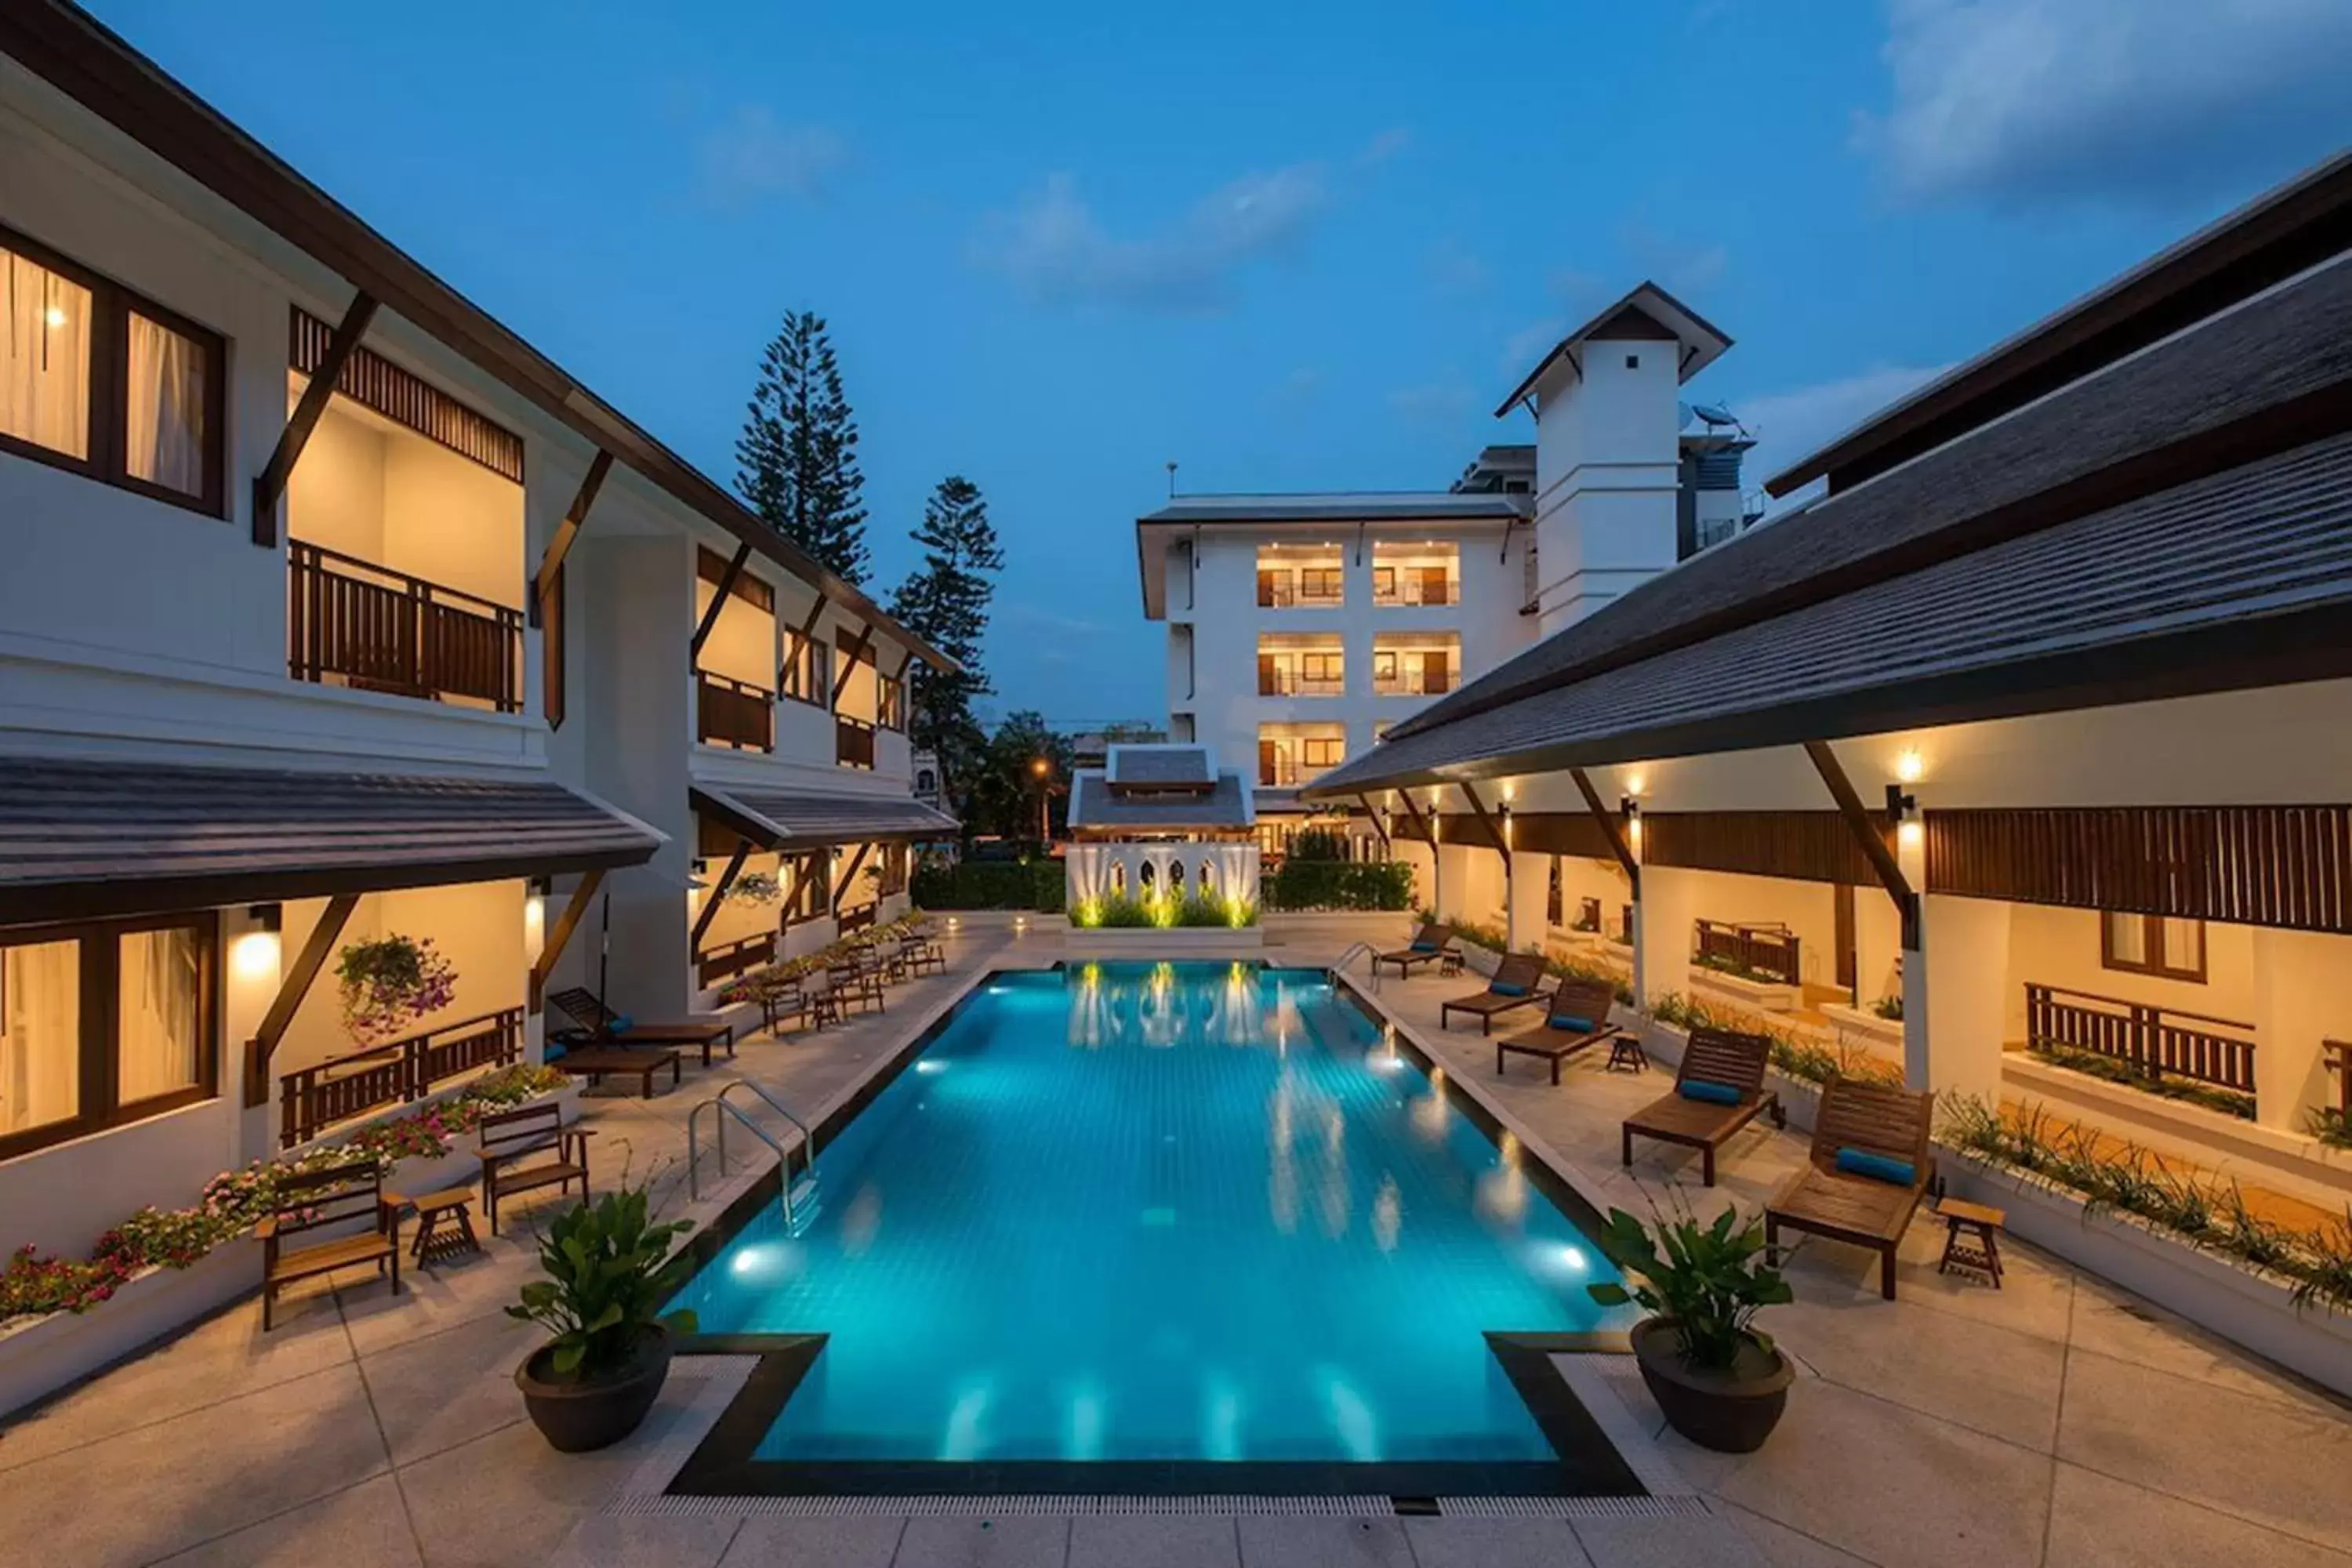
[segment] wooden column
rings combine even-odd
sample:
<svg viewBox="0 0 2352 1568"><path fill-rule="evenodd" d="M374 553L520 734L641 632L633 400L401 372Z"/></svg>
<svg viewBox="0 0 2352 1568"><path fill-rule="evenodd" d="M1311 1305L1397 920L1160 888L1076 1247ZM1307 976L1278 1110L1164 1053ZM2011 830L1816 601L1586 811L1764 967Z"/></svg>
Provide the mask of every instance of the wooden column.
<svg viewBox="0 0 2352 1568"><path fill-rule="evenodd" d="M358 894L338 894L331 898L317 924L313 927L293 965L283 976L279 989L248 1045L244 1102L248 1108L268 1103L269 1060L354 910L359 899Z"/></svg>

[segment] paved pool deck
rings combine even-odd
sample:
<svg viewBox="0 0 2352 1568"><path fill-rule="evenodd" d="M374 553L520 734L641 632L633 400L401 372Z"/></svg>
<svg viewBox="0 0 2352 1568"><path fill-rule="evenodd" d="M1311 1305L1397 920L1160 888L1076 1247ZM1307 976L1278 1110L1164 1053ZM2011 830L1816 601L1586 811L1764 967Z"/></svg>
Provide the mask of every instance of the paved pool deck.
<svg viewBox="0 0 2352 1568"><path fill-rule="evenodd" d="M1790 1265L1799 1300L1766 1323L1800 1364L1786 1421L1756 1456L1709 1455L1665 1433L1624 1357L1603 1372L1704 1505L1686 1518L1429 1519L1025 1513L796 1517L722 1504L690 1514L620 1507L667 1444L692 1437L709 1374L677 1375L645 1433L597 1456L556 1456L527 1423L509 1377L539 1335L501 1312L532 1267L530 1235L518 1225L477 1260L413 1274L402 1297L360 1280L287 1299L277 1332L265 1336L248 1300L0 1430L0 1558L42 1563L611 1564L1081 1565L1390 1563L1415 1567L1710 1565L2352 1564L2352 1423L2343 1404L2020 1243L2002 1291L1935 1273L1941 1227L1922 1222L1905 1247L1899 1301L1883 1302L1864 1254L1806 1241ZM1761 1128L1733 1143L1712 1194L1697 1186L1695 1157L1645 1145L1630 1173L1618 1168L1617 1121L1667 1081L1572 1065L1558 1089L1523 1058L1501 1079L1475 1028L1436 1029L1437 1003L1469 987L1432 978L1384 983L1378 1000L1462 1082L1475 1084L1535 1148L1555 1152L1601 1200L1644 1212L1680 1194L1703 1215L1725 1201L1753 1210L1802 1155L1799 1138ZM687 1113L733 1072L777 1091L796 1108L825 1105L872 1072L988 968L1053 963L1057 940L969 924L952 942L950 973L892 991L888 1012L812 1037L746 1042L739 1058L654 1100L591 1099L601 1183L626 1169L682 1211ZM1360 921L1270 931L1270 961L1326 963L1365 933Z"/></svg>

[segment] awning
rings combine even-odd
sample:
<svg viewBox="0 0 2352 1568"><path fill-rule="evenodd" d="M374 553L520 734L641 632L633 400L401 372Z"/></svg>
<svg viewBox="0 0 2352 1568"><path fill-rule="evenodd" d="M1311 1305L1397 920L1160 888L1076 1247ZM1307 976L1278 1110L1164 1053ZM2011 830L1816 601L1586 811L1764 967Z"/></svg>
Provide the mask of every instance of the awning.
<svg viewBox="0 0 2352 1568"><path fill-rule="evenodd" d="M643 823L554 782L169 765L135 761L0 757L0 924L85 919L563 873L643 863L659 847L664 836Z"/></svg>
<svg viewBox="0 0 2352 1568"><path fill-rule="evenodd" d="M695 784L688 792L695 812L719 822L761 847L789 852L839 844L878 840L950 837L960 834L960 824L954 816L906 796L822 795L776 789Z"/></svg>
<svg viewBox="0 0 2352 1568"><path fill-rule="evenodd" d="M1381 743L1305 788L1308 799L1395 786L1717 752L2352 675L2352 651L2339 633L2352 598L2352 436L2344 436L2009 542L1708 639Z"/></svg>

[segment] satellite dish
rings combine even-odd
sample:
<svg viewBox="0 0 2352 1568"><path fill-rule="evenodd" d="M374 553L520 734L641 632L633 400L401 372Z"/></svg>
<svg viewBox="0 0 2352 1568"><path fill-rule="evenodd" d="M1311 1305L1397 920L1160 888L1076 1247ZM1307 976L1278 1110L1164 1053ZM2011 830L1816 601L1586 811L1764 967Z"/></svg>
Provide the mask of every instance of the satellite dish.
<svg viewBox="0 0 2352 1568"><path fill-rule="evenodd" d="M1694 408L1689 403L1677 402L1677 430L1686 429L1694 416Z"/></svg>
<svg viewBox="0 0 2352 1568"><path fill-rule="evenodd" d="M1738 421L1726 407L1718 405L1691 405L1690 412L1710 426L1737 426Z"/></svg>

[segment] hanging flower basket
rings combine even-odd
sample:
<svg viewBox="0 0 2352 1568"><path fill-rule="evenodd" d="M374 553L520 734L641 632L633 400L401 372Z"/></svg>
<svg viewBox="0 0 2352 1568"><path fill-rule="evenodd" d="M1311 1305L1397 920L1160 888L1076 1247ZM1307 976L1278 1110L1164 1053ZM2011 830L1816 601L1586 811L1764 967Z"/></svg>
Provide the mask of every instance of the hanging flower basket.
<svg viewBox="0 0 2352 1568"><path fill-rule="evenodd" d="M782 887L778 878L773 874L762 872L747 872L739 877L727 892L730 900L764 906L775 904L782 897Z"/></svg>
<svg viewBox="0 0 2352 1568"><path fill-rule="evenodd" d="M360 1043L373 1045L405 1034L417 1022L449 1005L459 975L451 962L436 951L432 939L415 939L396 933L344 946L336 967L344 1023Z"/></svg>

